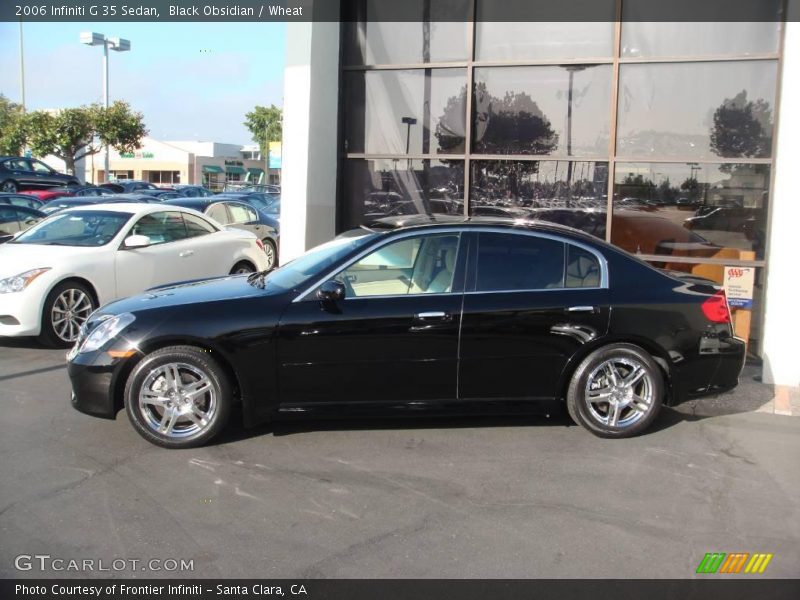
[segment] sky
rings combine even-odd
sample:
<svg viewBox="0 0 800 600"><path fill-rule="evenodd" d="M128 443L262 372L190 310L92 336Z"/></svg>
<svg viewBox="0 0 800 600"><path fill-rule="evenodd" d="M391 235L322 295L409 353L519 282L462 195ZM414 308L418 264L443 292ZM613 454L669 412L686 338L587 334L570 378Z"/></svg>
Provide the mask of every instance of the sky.
<svg viewBox="0 0 800 600"><path fill-rule="evenodd" d="M102 47L85 46L79 42L80 31L93 31L131 40L131 52L110 52L110 100L127 100L135 110L143 113L150 137L160 140L196 140L243 144L252 143L250 134L243 125L244 115L256 105L282 105L286 38L286 25L281 23L25 23L23 27L26 105L28 110L73 107L102 101ZM19 74L19 23L0 23L0 59L3 65L0 92L13 101L21 102Z"/></svg>

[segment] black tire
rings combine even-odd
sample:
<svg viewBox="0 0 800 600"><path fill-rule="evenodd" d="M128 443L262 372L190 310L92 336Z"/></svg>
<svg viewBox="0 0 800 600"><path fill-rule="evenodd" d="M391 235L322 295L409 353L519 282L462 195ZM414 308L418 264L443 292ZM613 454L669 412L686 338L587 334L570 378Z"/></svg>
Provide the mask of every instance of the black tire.
<svg viewBox="0 0 800 600"><path fill-rule="evenodd" d="M665 386L661 370L649 354L640 347L630 344L616 343L597 349L584 359L574 371L568 390L566 401L568 412L574 421L599 437L612 438L622 438L635 436L646 430L657 416L662 404ZM626 380L631 381L631 385L624 384Z"/></svg>
<svg viewBox="0 0 800 600"><path fill-rule="evenodd" d="M231 275L246 274L253 273L257 271L254 265L248 261L240 261L233 266L230 272Z"/></svg>
<svg viewBox="0 0 800 600"><path fill-rule="evenodd" d="M161 447L172 449L194 448L208 443L222 431L228 422L233 402L233 387L228 377L211 352L192 346L172 346L155 351L149 354L135 366L126 383L124 395L127 415L135 430L146 440ZM200 395L194 398L181 397L184 391L204 380L197 373L206 378L208 385ZM172 396L166 387L170 385L166 372L176 365L179 383ZM154 403L142 402L142 393L149 391ZM162 393L165 403L154 398ZM208 419L199 419L198 414L205 414Z"/></svg>
<svg viewBox="0 0 800 600"><path fill-rule="evenodd" d="M266 238L262 240L265 248L265 252L268 258L267 271L270 271L278 266L278 258L277 249L275 244L271 239Z"/></svg>
<svg viewBox="0 0 800 600"><path fill-rule="evenodd" d="M53 348L64 348L72 346L78 337L78 328L98 306L93 293L88 286L76 281L65 281L55 286L46 297L42 314L41 329L39 340L43 345ZM61 311L66 307L65 302L69 302L70 297L75 299L74 319ZM63 316L73 323L58 322L59 316ZM69 334L65 338L65 333Z"/></svg>
<svg viewBox="0 0 800 600"><path fill-rule="evenodd" d="M7 193L17 193L19 188L17 183L13 180L9 179L4 181L0 185L0 192Z"/></svg>

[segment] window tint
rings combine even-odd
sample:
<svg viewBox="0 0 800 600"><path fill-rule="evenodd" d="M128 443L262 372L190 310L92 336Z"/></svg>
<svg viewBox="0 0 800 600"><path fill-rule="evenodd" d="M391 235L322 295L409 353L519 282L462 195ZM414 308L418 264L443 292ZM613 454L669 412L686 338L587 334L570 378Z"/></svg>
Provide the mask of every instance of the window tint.
<svg viewBox="0 0 800 600"><path fill-rule="evenodd" d="M451 291L456 264L459 236L455 234L444 234L407 238L385 245L353 264L337 277L345 283L348 295L357 297L438 293L446 293Z"/></svg>
<svg viewBox="0 0 800 600"><path fill-rule="evenodd" d="M43 163L37 160L30 160L29 162L33 171L40 173L44 173L49 174L51 169Z"/></svg>
<svg viewBox="0 0 800 600"><path fill-rule="evenodd" d="M196 237L216 232L216 230L212 225L203 219L194 215L186 213L183 213L183 215L188 237Z"/></svg>
<svg viewBox="0 0 800 600"><path fill-rule="evenodd" d="M132 229L131 235L145 235L149 237L152 244L167 243L187 238L186 229L180 212L171 212L159 212L143 216Z"/></svg>
<svg viewBox="0 0 800 600"><path fill-rule="evenodd" d="M601 268L597 257L592 253L582 248L569 244L568 249L567 266L565 280L565 286L569 288L576 288L599 287L601 282Z"/></svg>
<svg viewBox="0 0 800 600"><path fill-rule="evenodd" d="M495 233L481 233L478 247L477 291L505 291L550 289L564 287L564 243L550 239L533 236Z"/></svg>

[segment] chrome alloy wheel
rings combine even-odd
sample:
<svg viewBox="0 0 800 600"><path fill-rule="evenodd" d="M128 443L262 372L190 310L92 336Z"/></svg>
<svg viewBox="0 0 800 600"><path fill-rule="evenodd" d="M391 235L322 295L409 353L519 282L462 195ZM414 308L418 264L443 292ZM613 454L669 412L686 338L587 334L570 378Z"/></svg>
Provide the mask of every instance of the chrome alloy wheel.
<svg viewBox="0 0 800 600"><path fill-rule="evenodd" d="M591 372L587 380L584 396L591 416L599 423L615 428L626 428L642 420L648 413L653 405L655 384L644 365L636 359L625 357L614 357L603 362Z"/></svg>
<svg viewBox="0 0 800 600"><path fill-rule="evenodd" d="M94 310L91 298L84 291L74 288L64 290L56 299L51 310L51 321L53 329L58 337L65 342L75 342L79 335L80 328Z"/></svg>
<svg viewBox="0 0 800 600"><path fill-rule="evenodd" d="M275 257L276 251L271 242L264 242L264 250L266 255L267 263L267 270L271 270L275 264Z"/></svg>
<svg viewBox="0 0 800 600"><path fill-rule="evenodd" d="M205 430L211 422L217 410L217 400L215 390L210 378L201 369L186 363L167 363L151 370L140 388L138 398L139 410L146 424L156 433L173 438L184 438L194 436Z"/></svg>

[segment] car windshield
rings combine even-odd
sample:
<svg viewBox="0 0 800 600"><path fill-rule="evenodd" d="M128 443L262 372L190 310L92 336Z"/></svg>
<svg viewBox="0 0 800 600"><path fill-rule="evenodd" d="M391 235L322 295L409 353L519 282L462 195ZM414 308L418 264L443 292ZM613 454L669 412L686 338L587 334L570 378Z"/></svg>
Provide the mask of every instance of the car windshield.
<svg viewBox="0 0 800 600"><path fill-rule="evenodd" d="M260 278L251 276L251 283L288 290L302 285L323 273L328 268L350 253L368 243L380 234L361 230L357 230L351 234L347 234L312 249L281 267Z"/></svg>
<svg viewBox="0 0 800 600"><path fill-rule="evenodd" d="M131 217L131 213L111 211L75 211L55 215L43 221L20 235L10 243L91 247L103 246L112 240Z"/></svg>
<svg viewBox="0 0 800 600"><path fill-rule="evenodd" d="M267 214L274 215L280 215L280 198L277 198L268 204L263 208L263 212Z"/></svg>

